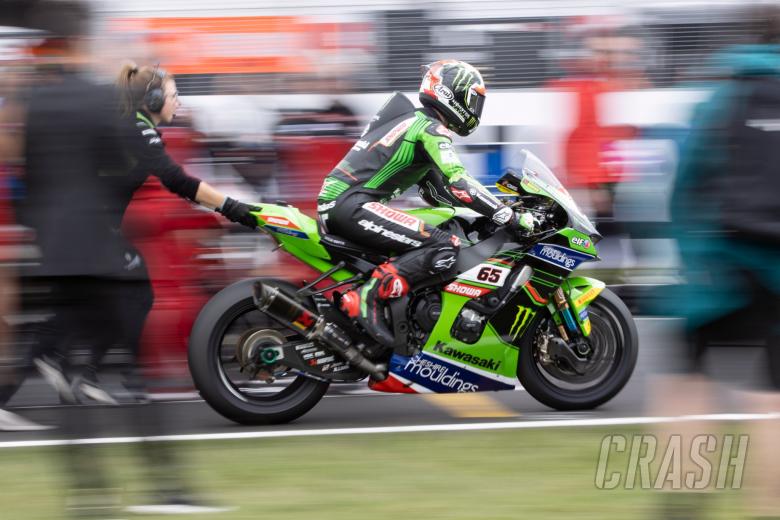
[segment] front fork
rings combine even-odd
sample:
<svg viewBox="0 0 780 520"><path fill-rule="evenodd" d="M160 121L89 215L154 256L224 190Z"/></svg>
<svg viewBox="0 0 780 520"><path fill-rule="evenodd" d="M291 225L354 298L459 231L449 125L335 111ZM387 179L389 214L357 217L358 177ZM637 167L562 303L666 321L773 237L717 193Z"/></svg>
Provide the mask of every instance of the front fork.
<svg viewBox="0 0 780 520"><path fill-rule="evenodd" d="M579 337L589 337L591 328L587 307L600 293L605 287L605 283L589 277L573 277L565 280L554 292L552 300L548 306L558 331L562 339L567 342Z"/></svg>
<svg viewBox="0 0 780 520"><path fill-rule="evenodd" d="M543 362L551 363L555 360L565 360L573 371L581 375L586 373L589 367L592 350L590 343L587 339L590 334L591 330L587 307L598 295L604 288L604 283L594 279L580 277L576 277L567 280L553 292L551 301L548 306L559 335L547 335L541 348Z"/></svg>

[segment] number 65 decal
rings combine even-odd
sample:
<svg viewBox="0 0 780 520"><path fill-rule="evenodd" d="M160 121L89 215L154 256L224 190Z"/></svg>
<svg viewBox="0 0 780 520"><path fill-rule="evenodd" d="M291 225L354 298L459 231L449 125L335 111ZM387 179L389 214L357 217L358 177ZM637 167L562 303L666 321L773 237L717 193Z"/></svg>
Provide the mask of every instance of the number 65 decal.
<svg viewBox="0 0 780 520"><path fill-rule="evenodd" d="M461 280L468 280L496 286L503 286L509 273L511 272L509 268L499 267L491 264L483 263L469 270L458 277Z"/></svg>
<svg viewBox="0 0 780 520"><path fill-rule="evenodd" d="M499 281L501 276L501 270L497 268L484 267L480 269L477 275L477 280L486 282L495 283Z"/></svg>

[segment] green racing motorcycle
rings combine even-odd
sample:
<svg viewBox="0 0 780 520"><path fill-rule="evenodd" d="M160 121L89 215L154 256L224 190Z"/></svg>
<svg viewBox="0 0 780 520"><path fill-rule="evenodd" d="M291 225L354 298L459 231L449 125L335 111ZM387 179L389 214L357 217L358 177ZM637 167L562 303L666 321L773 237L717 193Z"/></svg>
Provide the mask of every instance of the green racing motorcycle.
<svg viewBox="0 0 780 520"><path fill-rule="evenodd" d="M460 238L463 246L449 277L436 276L413 288L405 297L387 301L386 317L396 340L392 346L376 344L339 310L338 300L350 288L367 280L376 266L388 259L338 236L319 234L316 221L290 205L259 203L258 227L272 236L280 248L322 274L299 287L285 280L262 278L239 281L218 292L201 311L190 335L189 364L194 382L202 397L221 415L242 424L275 424L293 421L315 406L331 384L352 383L367 379L369 388L379 392L432 393L512 390L520 386L539 402L559 410L594 409L614 397L630 379L638 356L638 334L628 307L600 281L571 274L581 263L598 260L595 244L601 237L545 163L524 150L516 168L508 170L496 184L506 204L532 214L537 224L533 231L497 226L491 220L466 209L449 207L412 209L408 212Z"/></svg>

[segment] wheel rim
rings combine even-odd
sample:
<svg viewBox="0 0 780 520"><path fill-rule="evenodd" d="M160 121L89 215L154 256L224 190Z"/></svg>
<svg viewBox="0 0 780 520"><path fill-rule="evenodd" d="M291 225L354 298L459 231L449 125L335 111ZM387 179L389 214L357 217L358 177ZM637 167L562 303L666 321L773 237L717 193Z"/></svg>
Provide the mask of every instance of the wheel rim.
<svg viewBox="0 0 780 520"><path fill-rule="evenodd" d="M275 381L270 384L260 380L250 378L250 374L241 371L237 349L241 338L247 334L265 329L276 331L289 341L300 341L303 337L281 326L249 303L238 306L225 316L221 327L215 330L212 337L216 344L214 360L223 386L234 396L244 402L261 404L279 401L292 395L304 385L312 380L279 366L274 372Z"/></svg>
<svg viewBox="0 0 780 520"><path fill-rule="evenodd" d="M538 338L533 342L534 368L542 377L545 382L558 390L578 393L599 387L616 372L624 356L627 339L627 334L616 313L595 301L588 310L591 323L591 333L587 340L592 350L588 365L584 374L580 375L555 364L545 364L540 361L541 353ZM540 328L545 327L544 322Z"/></svg>

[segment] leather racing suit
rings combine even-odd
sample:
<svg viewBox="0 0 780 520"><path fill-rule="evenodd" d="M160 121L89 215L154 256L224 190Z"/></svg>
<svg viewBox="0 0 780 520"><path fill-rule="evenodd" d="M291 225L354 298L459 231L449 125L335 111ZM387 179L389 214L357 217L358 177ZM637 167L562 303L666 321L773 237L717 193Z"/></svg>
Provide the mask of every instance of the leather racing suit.
<svg viewBox="0 0 780 520"><path fill-rule="evenodd" d="M432 108L416 108L402 93L395 93L372 119L360 138L346 155L326 177L317 200L318 219L321 231L346 238L371 250L391 256L391 260L377 267L369 281L359 288L342 295L341 308L350 317L357 320L375 340L384 345L392 345L393 337L384 320L383 300L405 296L411 286L431 276L444 273L454 266L460 246L458 238L428 224L412 215L384 204L414 185L422 185L427 175L439 175L448 193L442 194L448 202L467 207L493 219L498 224L506 224L513 216L512 210L501 203L478 182L469 175L453 149L451 135Z"/></svg>

